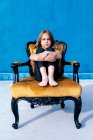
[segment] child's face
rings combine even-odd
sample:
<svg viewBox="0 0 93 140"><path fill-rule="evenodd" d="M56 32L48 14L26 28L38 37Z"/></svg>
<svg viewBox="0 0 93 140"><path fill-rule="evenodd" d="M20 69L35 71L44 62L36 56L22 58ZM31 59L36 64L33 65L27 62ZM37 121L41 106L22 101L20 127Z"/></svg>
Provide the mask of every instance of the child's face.
<svg viewBox="0 0 93 140"><path fill-rule="evenodd" d="M42 36L41 40L41 44L42 48L44 48L45 49L50 47L51 45L51 41L49 35L46 33L45 32Z"/></svg>

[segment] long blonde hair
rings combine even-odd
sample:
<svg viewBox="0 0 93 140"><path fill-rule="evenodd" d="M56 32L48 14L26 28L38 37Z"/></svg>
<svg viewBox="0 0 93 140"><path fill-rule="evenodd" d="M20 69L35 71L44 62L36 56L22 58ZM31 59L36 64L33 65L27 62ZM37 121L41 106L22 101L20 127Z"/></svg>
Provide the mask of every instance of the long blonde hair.
<svg viewBox="0 0 93 140"><path fill-rule="evenodd" d="M41 40L44 33L47 33L49 35L51 42L51 46L54 46L55 43L54 38L52 34L49 30L45 30L41 32L36 43L35 47L37 48L42 47L41 44Z"/></svg>

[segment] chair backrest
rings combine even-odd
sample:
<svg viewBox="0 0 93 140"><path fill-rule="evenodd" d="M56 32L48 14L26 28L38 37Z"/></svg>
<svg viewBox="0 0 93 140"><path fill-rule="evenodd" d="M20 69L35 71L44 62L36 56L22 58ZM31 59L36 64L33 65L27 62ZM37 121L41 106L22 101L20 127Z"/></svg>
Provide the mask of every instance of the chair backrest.
<svg viewBox="0 0 93 140"><path fill-rule="evenodd" d="M64 71L64 67L65 55L67 48L67 44L65 42L56 40L55 43L54 48L56 52L60 52L62 55L62 59L60 60L58 60L58 67L60 76L63 76ZM36 52L36 48L35 47L36 41L29 41L31 42L27 42L26 49L26 51L29 58L31 54L35 54ZM33 73L34 73L35 64L34 61L30 61L32 62L29 64L31 64Z"/></svg>

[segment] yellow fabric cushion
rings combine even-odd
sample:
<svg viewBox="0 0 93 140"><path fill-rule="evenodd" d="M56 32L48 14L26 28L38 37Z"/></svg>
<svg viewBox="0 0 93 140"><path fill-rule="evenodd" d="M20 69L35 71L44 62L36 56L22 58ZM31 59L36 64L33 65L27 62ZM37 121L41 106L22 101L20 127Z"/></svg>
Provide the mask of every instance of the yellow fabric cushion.
<svg viewBox="0 0 93 140"><path fill-rule="evenodd" d="M77 98L81 96L81 91L82 89L80 85L72 80L67 78L62 78L58 80L58 83L59 85L55 87L51 87L50 85L45 86L47 87L42 87L38 85L39 81L36 81L34 78L30 77L28 78L26 78L19 82L12 85L11 89L12 91L12 97L16 98L23 97L62 97L69 96Z"/></svg>

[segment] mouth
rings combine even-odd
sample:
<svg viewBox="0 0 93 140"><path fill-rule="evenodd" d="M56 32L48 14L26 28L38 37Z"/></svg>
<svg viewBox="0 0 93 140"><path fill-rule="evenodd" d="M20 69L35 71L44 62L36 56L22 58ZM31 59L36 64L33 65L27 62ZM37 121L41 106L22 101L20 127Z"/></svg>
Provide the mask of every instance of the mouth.
<svg viewBox="0 0 93 140"><path fill-rule="evenodd" d="M45 46L48 46L48 44L45 44Z"/></svg>

